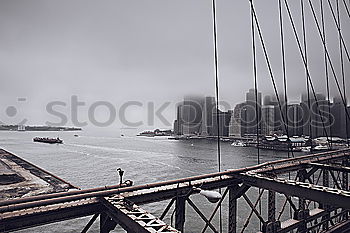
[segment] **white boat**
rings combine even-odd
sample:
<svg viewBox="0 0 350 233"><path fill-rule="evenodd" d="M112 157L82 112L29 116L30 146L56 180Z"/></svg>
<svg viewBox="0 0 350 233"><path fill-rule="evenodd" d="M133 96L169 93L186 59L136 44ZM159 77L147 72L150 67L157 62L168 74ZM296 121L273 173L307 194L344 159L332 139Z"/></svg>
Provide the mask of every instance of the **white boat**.
<svg viewBox="0 0 350 233"><path fill-rule="evenodd" d="M311 147L302 147L301 150L303 152L311 152Z"/></svg>
<svg viewBox="0 0 350 233"><path fill-rule="evenodd" d="M246 144L240 141L236 141L238 142L233 142L231 145L235 147L245 147L246 145Z"/></svg>
<svg viewBox="0 0 350 233"><path fill-rule="evenodd" d="M329 150L329 147L326 145L318 145L314 147L314 150L317 151L325 151Z"/></svg>

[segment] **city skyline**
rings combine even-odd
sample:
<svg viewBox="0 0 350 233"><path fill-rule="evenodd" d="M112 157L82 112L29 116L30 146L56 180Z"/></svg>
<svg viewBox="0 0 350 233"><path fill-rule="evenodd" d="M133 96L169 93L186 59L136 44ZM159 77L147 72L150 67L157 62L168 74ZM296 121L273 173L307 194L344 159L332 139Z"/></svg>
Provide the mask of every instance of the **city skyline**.
<svg viewBox="0 0 350 233"><path fill-rule="evenodd" d="M279 104L276 97L268 95L264 95L260 92L255 92L255 89L249 89L244 102L236 104L234 108L226 110L216 110L216 101L214 97L188 96L184 96L184 101L177 106L177 113L173 128L175 135L184 135L217 136L217 118L220 122L220 136L241 137L252 136L256 135L259 129L259 135L287 134L290 136L309 136L314 138L324 136L335 136L345 138L349 136L350 128L350 122L347 116L350 112L350 106L345 110L343 100L339 97L335 97L330 101L326 100L326 95L317 92L316 98L306 99L307 95L302 93L298 103L292 103L288 102L285 106L285 98L281 95ZM218 112L220 114L218 118L216 116Z"/></svg>

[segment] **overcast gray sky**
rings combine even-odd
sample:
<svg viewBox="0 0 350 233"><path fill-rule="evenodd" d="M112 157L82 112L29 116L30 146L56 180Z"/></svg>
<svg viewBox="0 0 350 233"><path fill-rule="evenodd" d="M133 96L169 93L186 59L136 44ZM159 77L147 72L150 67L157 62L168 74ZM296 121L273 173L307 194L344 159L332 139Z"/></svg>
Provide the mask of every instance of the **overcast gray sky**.
<svg viewBox="0 0 350 233"><path fill-rule="evenodd" d="M56 108L68 115L71 95L77 95L80 101L87 101L87 106L81 108L81 119L86 119L87 108L96 100L110 101L117 109L126 101L134 100L146 103L153 100L158 107L162 102L169 101L175 104L186 94L214 95L213 50L211 0L39 0L0 0L0 75L1 79L0 120L7 123L16 123L24 117L29 119L29 124L41 124L48 120L58 121L45 111L46 103L57 100L67 102L67 107ZM245 92L253 86L251 47L250 12L248 0L217 0L219 60L220 80L220 98L233 105L244 100ZM256 0L256 8L278 85L282 87L277 0ZM293 100L298 100L301 93L305 91L305 77L303 67L288 19L285 17L288 88L288 93ZM325 85L322 46L309 10L306 6L310 69L316 90L320 92L325 91ZM337 72L340 79L339 54L337 32L327 7L326 14L328 42ZM258 44L258 58L259 90L265 93L272 93L272 85L261 52L261 48ZM349 18L341 6L341 10L344 39L350 45ZM300 1L289 1L300 33ZM133 107L128 113L131 119L145 119L145 108ZM11 118L5 114L7 107L14 105L19 112ZM171 122L174 118L175 110L172 105L163 113ZM349 63L344 55L347 78L349 73ZM27 98L25 102L17 102L18 97ZM336 94L332 76L332 95ZM319 10L319 1L314 0L315 6Z"/></svg>

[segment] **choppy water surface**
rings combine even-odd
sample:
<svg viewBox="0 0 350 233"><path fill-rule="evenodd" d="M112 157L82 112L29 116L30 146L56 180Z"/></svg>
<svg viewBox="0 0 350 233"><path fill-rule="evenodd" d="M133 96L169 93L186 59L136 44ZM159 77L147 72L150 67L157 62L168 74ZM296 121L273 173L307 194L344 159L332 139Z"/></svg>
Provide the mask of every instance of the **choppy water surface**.
<svg viewBox="0 0 350 233"><path fill-rule="evenodd" d="M118 183L118 176L116 170L120 166L125 172L124 177L134 181L135 185L203 174L217 171L217 147L216 142L203 140L189 141L177 141L164 138L151 138L128 136L121 137L116 133L97 134L82 131L78 133L80 137L74 137L75 132L0 132L0 147L10 151L23 158L81 188L89 188L110 185ZM221 145L222 161L222 170L245 167L256 164L256 149L247 147L234 147L224 141ZM88 222L89 218L82 218L25 230L21 232L80 232ZM200 232L204 225L202 221L191 208L187 205L186 232ZM36 136L58 137L58 135L64 140L64 144L58 145L52 145L32 142L32 138ZM206 216L210 216L212 209L216 206L206 201L203 197L196 195L190 198L205 212ZM272 151L260 150L261 162L279 159L288 157L286 153ZM161 214L167 202L144 205L146 210L157 216ZM239 210L239 224L243 225L243 220L248 213L248 209L246 205ZM226 228L227 214L227 204L222 211L224 229ZM90 232L98 232L99 221L96 221ZM114 232L124 232L117 227ZM170 223L170 218L166 218L166 222ZM217 220L214 225L219 225Z"/></svg>

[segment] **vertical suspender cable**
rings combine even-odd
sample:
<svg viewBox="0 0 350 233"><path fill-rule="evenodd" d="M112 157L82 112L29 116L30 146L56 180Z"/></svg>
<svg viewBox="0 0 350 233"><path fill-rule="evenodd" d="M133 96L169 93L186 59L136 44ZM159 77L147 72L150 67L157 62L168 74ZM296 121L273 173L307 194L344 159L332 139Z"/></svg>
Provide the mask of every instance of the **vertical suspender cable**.
<svg viewBox="0 0 350 233"><path fill-rule="evenodd" d="M216 104L216 111L217 131L217 152L218 158L217 156L218 162L218 170L220 173L221 169L221 157L220 138L220 134L219 119L220 121L219 114L219 90L218 63L217 34L216 12L216 5L215 0L212 0L213 20L213 29L214 57L215 84Z"/></svg>
<svg viewBox="0 0 350 233"><path fill-rule="evenodd" d="M348 50L345 42L343 38L341 30L340 25L338 25L338 22L336 18L335 13L334 11L331 3L330 0L327 0L329 7L331 11L334 22L338 30L340 37L341 42L342 42L345 53L346 56L348 61L350 62L350 54ZM312 3L309 4L312 5ZM310 3L310 0L309 1Z"/></svg>
<svg viewBox="0 0 350 233"><path fill-rule="evenodd" d="M255 32L254 21L254 19L252 9L251 11L251 18L252 44L253 65L254 84L255 92L255 104L256 124L256 131L257 151L257 163L260 164L260 158L259 139L259 123L258 100L258 95L257 76L257 71L256 52Z"/></svg>
<svg viewBox="0 0 350 233"><path fill-rule="evenodd" d="M278 1L279 11L279 18L280 30L281 50L282 61L283 77L284 94L285 100L284 98L285 104L285 112L286 126L286 130L287 138L290 139L289 130L288 123L289 125L288 114L288 106L287 87L286 71L285 56L285 52L284 39L283 22L282 7L281 0ZM290 156L290 150L289 146L291 142L288 142L288 159Z"/></svg>
<svg viewBox="0 0 350 233"><path fill-rule="evenodd" d="M323 43L324 51L324 56L325 72L326 82L327 96L328 102L327 100L328 110L328 114L330 118L331 116L331 112L330 93L329 80L328 67L328 63L326 51L326 33L325 28L324 15L323 0L320 0L321 21L322 29L322 34L324 39ZM329 132L331 139L330 144L330 148L332 148L332 136L333 138L332 131L332 127L331 129L332 122L329 122L330 127L329 128ZM333 119L332 120L333 122Z"/></svg>
<svg viewBox="0 0 350 233"><path fill-rule="evenodd" d="M264 40L262 34L262 33L257 16L255 10L252 0L249 0L250 2L251 9L253 14L254 21L256 24L256 26L258 34L264 55L267 66L272 84L275 94L278 103L279 111L282 113L283 113L282 107L277 88L272 68L267 51ZM284 114L282 114L281 113L283 125L286 131L286 122ZM293 152L292 155L294 158Z"/></svg>
<svg viewBox="0 0 350 233"><path fill-rule="evenodd" d="M260 155L259 136L259 132L260 126L259 128L260 123L259 119L259 112L258 107L262 107L258 105L258 93L257 74L257 70L256 51L256 45L255 34L254 17L253 12L251 7L251 17L252 45L253 66L254 83L255 93L255 104L256 112L255 110L256 116L256 131L257 151L257 163L260 164ZM262 207L260 199L259 201L259 213L263 212L262 211ZM258 192L260 196L262 191L260 188ZM260 225L260 229L262 228L262 224L259 220Z"/></svg>
<svg viewBox="0 0 350 233"><path fill-rule="evenodd" d="M309 114L308 120L309 130L309 134L311 141L311 152L312 150L312 127L311 123L312 113L310 97L310 85L309 80L307 76L308 64L307 48L306 33L305 23L304 8L304 4L303 0L301 0L301 13L302 25L303 43L304 52L305 62L306 81L307 97L308 108ZM315 101L317 101L316 98Z"/></svg>
<svg viewBox="0 0 350 233"><path fill-rule="evenodd" d="M284 0L284 4L286 8L289 18L294 34L298 47L298 49L304 65L306 69L306 77L308 78L310 85L311 90L316 101L315 102L319 115L321 115L320 110L319 108L316 94L308 67L306 62L304 54L302 50L302 48L294 22L287 0ZM323 118L321 118L323 129L325 135L328 141L328 134L324 123ZM327 58L328 56L328 51L327 53Z"/></svg>
<svg viewBox="0 0 350 233"><path fill-rule="evenodd" d="M347 13L347 15L350 19L350 12L346 2L344 1L346 0L343 0L343 2L345 9ZM349 0L349 4L350 4L350 0Z"/></svg>
<svg viewBox="0 0 350 233"><path fill-rule="evenodd" d="M286 126L286 132L288 140L290 138L289 133L289 128L288 123L289 125L288 110L288 106L287 87L286 73L285 54L284 35L283 25L283 21L282 4L281 0L278 0L279 21L280 30L281 50L282 63L283 77L284 90L285 102L285 114L287 123ZM290 148L289 146L290 145L292 146L292 142L289 141L287 145L288 145L288 150L287 154L289 159L290 157L290 150L291 148L292 151L292 147ZM292 217L292 211L290 206L290 214ZM290 179L290 171L288 174L288 178Z"/></svg>
<svg viewBox="0 0 350 233"><path fill-rule="evenodd" d="M344 66L343 51L342 41L341 32L341 24L339 6L339 0L336 0L336 8L337 16L338 28L339 44L340 62L341 68L342 82L343 88L343 92L344 98L346 101L346 90ZM347 144L349 147L349 141L348 124L348 120L346 116L345 120L346 126L346 138ZM346 108L347 108L347 106L343 106Z"/></svg>
<svg viewBox="0 0 350 233"><path fill-rule="evenodd" d="M217 133L217 154L218 170L220 173L221 169L221 157L220 136L220 121L219 112L220 114L219 107L219 85L218 64L218 58L217 37L217 30L216 9L216 0L212 0L212 8L213 28L213 34L214 54L214 59L215 79L215 83L216 103L216 113ZM222 214L221 203L220 206L219 214L220 228L220 233L222 232ZM220 192L221 194L221 190L220 188Z"/></svg>
<svg viewBox="0 0 350 233"><path fill-rule="evenodd" d="M330 56L324 39L322 34L318 20L312 3L311 0L308 0L312 13L313 17L319 33L321 40L324 44L325 46L325 50L328 62L332 72L333 77L335 81L336 85L344 106L345 106L345 110L346 116L348 119L349 121L350 117L349 113L346 107L347 105L341 90L339 82ZM329 0L328 0L328 4L331 10L333 18L334 20L334 12ZM344 46L345 52L347 51L346 46L341 36L342 41ZM338 29L339 29L339 27L335 19L335 23ZM349 57L348 56L350 62L350 55ZM285 0L284 0L285 2L287 1ZM286 5L287 7L287 2Z"/></svg>

